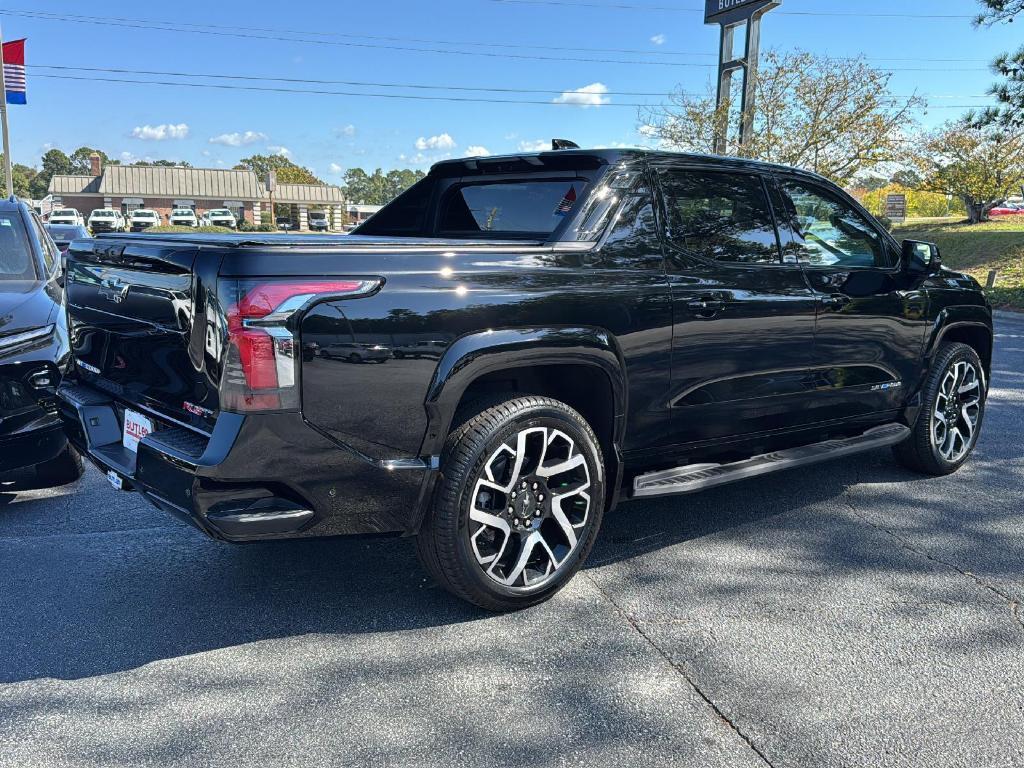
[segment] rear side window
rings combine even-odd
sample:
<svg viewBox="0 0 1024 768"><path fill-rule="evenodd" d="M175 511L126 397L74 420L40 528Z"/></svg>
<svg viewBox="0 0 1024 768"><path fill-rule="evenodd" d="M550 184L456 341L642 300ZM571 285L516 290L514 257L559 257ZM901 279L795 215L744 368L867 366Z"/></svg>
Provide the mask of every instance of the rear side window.
<svg viewBox="0 0 1024 768"><path fill-rule="evenodd" d="M492 233L518 235L550 235L574 209L586 187L585 180L559 180L516 181L462 185L450 188L442 198L438 230L442 233Z"/></svg>
<svg viewBox="0 0 1024 768"><path fill-rule="evenodd" d="M0 217L0 281L34 281L38 278L33 255L21 217L17 214L2 213Z"/></svg>
<svg viewBox="0 0 1024 768"><path fill-rule="evenodd" d="M719 261L743 264L776 264L780 262L778 243L773 217L761 180L756 176L728 173L696 171L663 171L660 175L668 216L668 240L677 246L698 256Z"/></svg>
<svg viewBox="0 0 1024 768"><path fill-rule="evenodd" d="M783 178L780 183L792 206L790 215L797 255L800 262L811 266L844 268L855 267L865 268L895 266L880 234L855 208L832 193L813 185Z"/></svg>

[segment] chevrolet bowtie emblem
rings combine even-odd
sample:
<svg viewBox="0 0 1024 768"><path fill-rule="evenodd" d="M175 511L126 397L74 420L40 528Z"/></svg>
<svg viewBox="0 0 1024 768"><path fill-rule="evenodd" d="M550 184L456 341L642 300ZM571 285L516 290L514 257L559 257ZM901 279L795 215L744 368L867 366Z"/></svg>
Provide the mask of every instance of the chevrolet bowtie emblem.
<svg viewBox="0 0 1024 768"><path fill-rule="evenodd" d="M122 282L119 278L113 277L103 279L99 291L100 295L110 301L117 303L122 303L127 297L130 288L129 284Z"/></svg>

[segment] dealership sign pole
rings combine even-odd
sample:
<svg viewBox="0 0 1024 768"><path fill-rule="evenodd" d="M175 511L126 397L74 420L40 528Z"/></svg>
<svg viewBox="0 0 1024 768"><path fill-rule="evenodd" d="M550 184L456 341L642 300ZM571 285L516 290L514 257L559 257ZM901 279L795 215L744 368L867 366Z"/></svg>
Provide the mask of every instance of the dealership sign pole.
<svg viewBox="0 0 1024 768"><path fill-rule="evenodd" d="M750 140L753 128L756 77L759 54L761 18L769 11L781 5L783 0L706 0L705 24L717 24L721 27L716 108L721 109L724 104L728 104L731 93L732 74L740 69L743 74L739 143L741 147ZM716 127L715 144L715 154L726 154L729 117L727 110L721 117ZM734 56L735 31L746 25L745 48L743 56Z"/></svg>

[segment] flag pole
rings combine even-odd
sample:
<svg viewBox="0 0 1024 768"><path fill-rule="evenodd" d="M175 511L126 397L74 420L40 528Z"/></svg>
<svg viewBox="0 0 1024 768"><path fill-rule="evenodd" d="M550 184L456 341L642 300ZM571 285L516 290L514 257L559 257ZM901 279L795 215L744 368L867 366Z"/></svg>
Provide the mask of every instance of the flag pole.
<svg viewBox="0 0 1024 768"><path fill-rule="evenodd" d="M10 149L5 69L3 59L3 39L2 28L0 28L0 95L0 121L2 121L3 147L7 197L14 196L12 165Z"/></svg>

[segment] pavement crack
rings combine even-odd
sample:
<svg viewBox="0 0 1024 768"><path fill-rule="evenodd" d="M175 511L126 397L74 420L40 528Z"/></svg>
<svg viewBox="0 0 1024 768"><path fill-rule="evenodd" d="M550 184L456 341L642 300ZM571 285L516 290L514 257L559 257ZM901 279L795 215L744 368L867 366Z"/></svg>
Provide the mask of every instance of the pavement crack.
<svg viewBox="0 0 1024 768"><path fill-rule="evenodd" d="M943 559L916 545L911 541L897 532L873 521L859 511L851 498L847 494L844 498L849 511L857 518L876 530L887 535L897 541L901 547L936 564L944 567L972 581L978 586L994 595L1007 604L1014 622L1024 631L1024 619L1021 602L1018 598L986 580L982 577L951 562Z"/></svg>
<svg viewBox="0 0 1024 768"><path fill-rule="evenodd" d="M675 672L681 676L692 689L711 709L719 721L727 727L753 751L765 765L774 768L773 764L764 753L742 729L717 705L695 680L694 676L684 663L674 661L669 653L660 646L654 640L643 628L635 617L629 613L589 574L582 574L599 593L632 628Z"/></svg>

